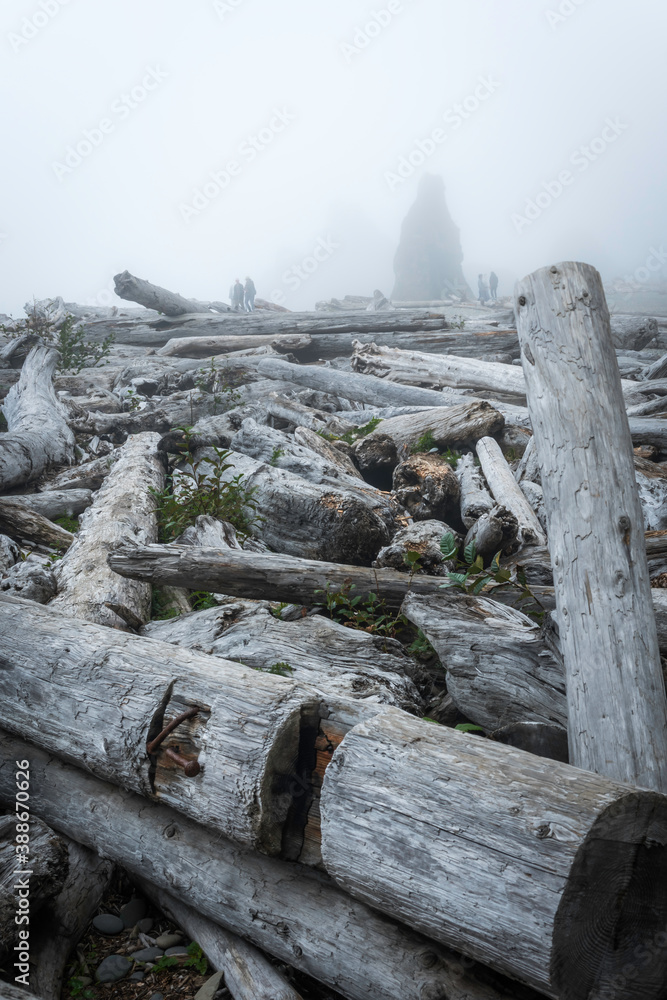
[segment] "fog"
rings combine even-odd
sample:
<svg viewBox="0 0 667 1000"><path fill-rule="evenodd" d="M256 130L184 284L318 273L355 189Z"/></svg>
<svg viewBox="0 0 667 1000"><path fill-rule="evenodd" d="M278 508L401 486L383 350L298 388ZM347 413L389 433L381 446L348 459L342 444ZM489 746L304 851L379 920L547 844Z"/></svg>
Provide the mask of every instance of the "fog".
<svg viewBox="0 0 667 1000"><path fill-rule="evenodd" d="M4 0L0 13L4 198L0 214L0 311L20 315L26 300L61 295L68 301L112 303L113 274L125 269L191 298L226 299L233 278L252 275L260 297L273 298L292 309L312 308L318 299L391 290L400 226L425 171L443 176L450 212L461 231L465 275L474 289L478 272L497 271L503 295L519 276L564 258L591 262L608 278L636 271L665 240L664 43L667 9L655 0L427 0L284 0L31 0Z"/></svg>

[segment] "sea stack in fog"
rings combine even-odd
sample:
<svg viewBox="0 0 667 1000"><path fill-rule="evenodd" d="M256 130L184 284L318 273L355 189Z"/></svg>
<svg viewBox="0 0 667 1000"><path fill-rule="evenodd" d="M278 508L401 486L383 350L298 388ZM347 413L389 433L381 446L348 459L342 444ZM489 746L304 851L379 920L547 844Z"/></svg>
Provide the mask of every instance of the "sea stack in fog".
<svg viewBox="0 0 667 1000"><path fill-rule="evenodd" d="M400 243L394 260L395 284L391 298L396 301L424 301L441 299L453 293L464 299L474 297L464 277L461 265L463 258L459 230L452 219L446 204L444 183L441 177L427 174L421 180L417 196L402 225Z"/></svg>

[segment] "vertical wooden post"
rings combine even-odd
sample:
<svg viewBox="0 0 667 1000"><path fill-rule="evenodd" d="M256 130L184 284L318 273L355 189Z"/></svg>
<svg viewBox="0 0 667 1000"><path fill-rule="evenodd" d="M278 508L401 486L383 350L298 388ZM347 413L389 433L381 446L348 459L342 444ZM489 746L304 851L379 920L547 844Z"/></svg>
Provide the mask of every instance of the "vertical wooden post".
<svg viewBox="0 0 667 1000"><path fill-rule="evenodd" d="M529 408L541 470L567 685L570 759L575 766L640 786L667 793L667 707L651 595L642 518L634 472L632 445L611 333L609 314L599 273L590 265L568 262L537 271L516 284L515 303Z"/></svg>

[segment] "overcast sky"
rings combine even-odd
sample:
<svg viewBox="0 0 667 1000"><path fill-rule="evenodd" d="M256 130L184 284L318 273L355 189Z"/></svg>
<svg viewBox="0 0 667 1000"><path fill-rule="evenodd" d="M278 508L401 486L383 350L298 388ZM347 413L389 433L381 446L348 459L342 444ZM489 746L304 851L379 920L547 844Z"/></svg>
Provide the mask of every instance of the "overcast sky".
<svg viewBox="0 0 667 1000"><path fill-rule="evenodd" d="M424 172L439 173L445 181L449 209L462 234L465 275L475 288L477 272L497 271L505 295L519 276L564 258L591 262L607 277L634 272L665 242L665 45L667 6L655 0L341 0L5 0L0 9L3 201L0 210L0 311L20 315L26 300L61 295L68 301L111 303L112 275L124 269L189 297L224 300L235 277L253 276L260 296L276 299L291 308L312 308L317 299L391 290L400 225Z"/></svg>

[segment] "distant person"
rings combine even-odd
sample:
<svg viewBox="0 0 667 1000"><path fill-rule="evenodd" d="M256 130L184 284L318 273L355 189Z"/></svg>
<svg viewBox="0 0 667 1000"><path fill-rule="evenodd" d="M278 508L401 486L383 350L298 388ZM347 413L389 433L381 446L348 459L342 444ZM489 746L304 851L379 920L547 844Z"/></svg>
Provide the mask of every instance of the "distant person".
<svg viewBox="0 0 667 1000"><path fill-rule="evenodd" d="M497 300L498 276L492 271L489 276L489 283L490 295L492 300Z"/></svg>
<svg viewBox="0 0 667 1000"><path fill-rule="evenodd" d="M479 300L482 305L489 300L489 290L484 279L483 274L478 274L478 296Z"/></svg>
<svg viewBox="0 0 667 1000"><path fill-rule="evenodd" d="M254 311L255 305L256 288L252 279L247 276L246 278L244 291L245 301L245 308L248 313Z"/></svg>
<svg viewBox="0 0 667 1000"><path fill-rule="evenodd" d="M232 304L234 311L244 310L244 287L238 278L237 278L233 287L232 296Z"/></svg>

